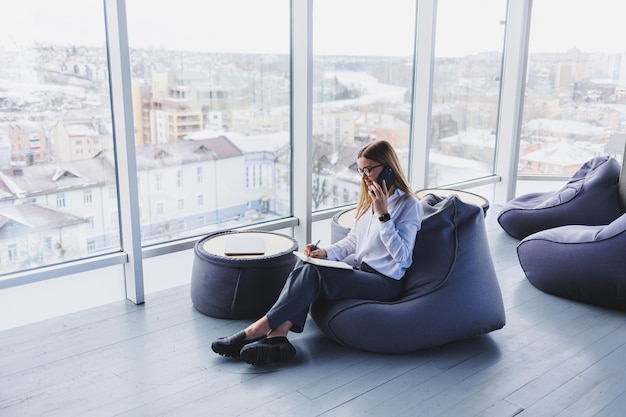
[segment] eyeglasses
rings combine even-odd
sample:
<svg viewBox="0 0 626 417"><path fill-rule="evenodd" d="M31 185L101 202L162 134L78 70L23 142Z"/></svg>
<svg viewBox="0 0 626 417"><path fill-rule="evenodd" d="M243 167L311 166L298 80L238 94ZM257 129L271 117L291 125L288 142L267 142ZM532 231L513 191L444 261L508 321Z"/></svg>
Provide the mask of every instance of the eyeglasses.
<svg viewBox="0 0 626 417"><path fill-rule="evenodd" d="M371 170L384 165L383 163L377 165L365 167L363 168L357 167L357 171L361 177L365 176L369 177L371 173Z"/></svg>

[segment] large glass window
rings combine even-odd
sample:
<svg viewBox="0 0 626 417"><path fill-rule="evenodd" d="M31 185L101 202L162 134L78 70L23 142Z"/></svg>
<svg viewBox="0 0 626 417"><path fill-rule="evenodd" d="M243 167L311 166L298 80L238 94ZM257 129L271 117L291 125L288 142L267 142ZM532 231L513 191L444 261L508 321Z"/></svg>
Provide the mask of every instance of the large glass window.
<svg viewBox="0 0 626 417"><path fill-rule="evenodd" d="M383 2L365 2L358 0L315 0L313 7L313 67L313 159L312 186L314 210L355 203L360 189L360 178L356 171L356 154L359 148L372 141L384 139L392 143L407 169L408 162L415 23L415 0L390 0Z"/></svg>
<svg viewBox="0 0 626 417"><path fill-rule="evenodd" d="M616 12L614 1L600 0L592 3L561 0L533 1L530 31L529 56L519 156L519 175L529 175L536 174L569 177L586 161L598 155L611 155L622 161L626 131L626 49L624 45L625 31L621 14ZM518 194L528 192L528 187L518 187Z"/></svg>
<svg viewBox="0 0 626 417"><path fill-rule="evenodd" d="M3 17L0 32L0 274L50 265L120 250L118 221L111 222L111 216L117 214L117 195L115 191L115 161L110 156L113 146L103 5L101 0L3 0L0 4L0 13ZM109 198L109 188L114 189L114 198Z"/></svg>
<svg viewBox="0 0 626 417"><path fill-rule="evenodd" d="M290 215L290 68L289 63L290 5L288 0L209 0L201 2L193 0L162 1L128 0L127 6L134 116L142 242L148 244L203 234L220 229L234 228Z"/></svg>
<svg viewBox="0 0 626 417"><path fill-rule="evenodd" d="M438 0L437 7L434 72L431 125L431 142L428 186L432 187L453 184L493 174L502 64L502 52L504 44L504 21L506 17L506 2L499 0Z"/></svg>

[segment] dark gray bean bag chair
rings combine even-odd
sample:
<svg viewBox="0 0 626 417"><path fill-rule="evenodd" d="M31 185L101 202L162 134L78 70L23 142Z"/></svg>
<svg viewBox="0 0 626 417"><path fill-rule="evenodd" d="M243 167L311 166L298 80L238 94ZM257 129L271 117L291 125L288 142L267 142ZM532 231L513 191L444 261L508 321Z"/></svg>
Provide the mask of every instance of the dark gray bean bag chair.
<svg viewBox="0 0 626 417"><path fill-rule="evenodd" d="M550 294L590 304L617 309L626 309L626 213L606 226L588 226L574 225L558 227L533 234L524 239L518 244L517 251L520 263L529 282L537 288Z"/></svg>
<svg viewBox="0 0 626 417"><path fill-rule="evenodd" d="M354 349L386 353L404 353L432 347L485 334L505 326L505 316L502 298L488 245L482 208L475 205L464 203L455 194L444 198L429 194L421 200L424 210L422 228L418 233L413 258L413 264L406 273L404 294L392 303L358 299L334 300L318 299L312 306L311 315L318 326L327 336L341 344Z"/></svg>
<svg viewBox="0 0 626 417"><path fill-rule="evenodd" d="M498 217L498 221L501 226L509 235L520 240L533 233L554 227L577 224L582 225L607 225L621 215L618 199L618 193L617 189L621 169L620 165L614 158L606 156L592 158L580 167L564 187L555 192L533 193L522 195L510 201L504 205Z"/></svg>

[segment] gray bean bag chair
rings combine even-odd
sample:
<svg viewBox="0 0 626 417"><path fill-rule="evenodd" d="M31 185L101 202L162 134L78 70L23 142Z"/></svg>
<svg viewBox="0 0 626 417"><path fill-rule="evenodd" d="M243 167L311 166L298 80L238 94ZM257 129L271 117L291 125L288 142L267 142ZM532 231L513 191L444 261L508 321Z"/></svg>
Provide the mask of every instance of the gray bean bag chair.
<svg viewBox="0 0 626 417"><path fill-rule="evenodd" d="M311 315L318 326L327 336L341 344L354 349L386 353L404 353L432 347L485 334L505 326L505 316L502 298L488 245L482 208L475 205L464 203L455 194L444 198L430 194L421 200L424 210L422 228L418 233L413 258L413 264L405 274L405 293L397 300L388 302L354 299L334 300L319 299L312 305Z"/></svg>
<svg viewBox="0 0 626 417"><path fill-rule="evenodd" d="M517 251L520 263L529 282L537 288L547 293L569 299L615 309L626 309L626 213L606 226L588 226L574 225L558 227L533 234L524 239L518 244Z"/></svg>
<svg viewBox="0 0 626 417"><path fill-rule="evenodd" d="M506 203L499 214L498 221L501 226L509 235L520 240L533 233L554 227L577 224L584 225L607 225L621 215L618 199L618 193L617 189L621 169L620 165L614 158L606 156L592 158L580 167L564 187L555 192L533 193L522 195Z"/></svg>

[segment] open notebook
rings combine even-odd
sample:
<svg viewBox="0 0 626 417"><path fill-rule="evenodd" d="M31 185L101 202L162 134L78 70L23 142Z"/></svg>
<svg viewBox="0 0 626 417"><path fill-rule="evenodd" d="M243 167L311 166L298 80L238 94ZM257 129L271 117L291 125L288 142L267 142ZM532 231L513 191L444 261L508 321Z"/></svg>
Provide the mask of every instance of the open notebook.
<svg viewBox="0 0 626 417"><path fill-rule="evenodd" d="M247 234L243 234L242 236L228 236L224 242L224 254L228 256L241 255L260 255L265 254L265 240L259 236L251 236Z"/></svg>
<svg viewBox="0 0 626 417"><path fill-rule="evenodd" d="M318 258L312 258L307 256L302 252L294 251L293 254L300 259L306 262L320 266L344 269L353 269L353 266L345 262L341 261L335 261L326 259Z"/></svg>

